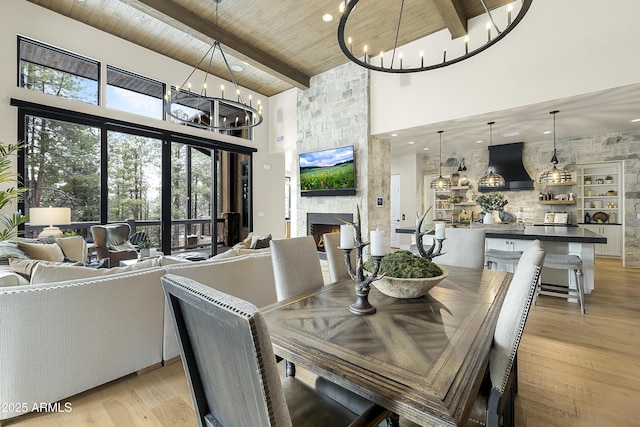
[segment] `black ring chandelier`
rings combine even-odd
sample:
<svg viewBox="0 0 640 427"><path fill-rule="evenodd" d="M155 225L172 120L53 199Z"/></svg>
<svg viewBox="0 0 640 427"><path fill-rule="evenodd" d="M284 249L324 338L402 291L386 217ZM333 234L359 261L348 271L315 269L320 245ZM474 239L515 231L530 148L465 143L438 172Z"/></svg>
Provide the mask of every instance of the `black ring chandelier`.
<svg viewBox="0 0 640 427"><path fill-rule="evenodd" d="M385 51L380 51L379 55L372 55L368 52L378 52L373 45L362 44L355 50L360 53L360 57L354 54L352 37L345 37L345 29L350 16L360 0L344 0L341 10L344 6L338 27L338 43L343 53L353 62L363 67L376 71L391 73L408 73L431 70L444 67L464 60L478 54L496 43L506 36L523 18L529 9L533 0L522 0L522 5L515 18L510 17L512 12L509 7L506 27L501 30L495 22L491 13L487 7L484 0L479 0L482 4L488 19L487 28L487 40L473 47L469 36L464 37L464 54L457 56L450 55L452 50L444 46L437 56L442 59L434 62L425 61L424 51L420 52L417 65L404 66L409 65L401 53L397 53L398 48L397 44L400 31L405 0L401 1L397 24L395 31L395 41L392 49L388 52L391 58L385 62ZM498 34L492 38L492 29ZM360 8L367 7L361 4ZM398 57L398 62L394 61Z"/></svg>
<svg viewBox="0 0 640 427"><path fill-rule="evenodd" d="M181 86L172 86L166 97L165 113L179 123L207 130L229 131L250 129L263 123L262 107L260 101L257 102L257 108L253 107L251 94L247 104L236 81L232 68L228 62L221 45L217 39L218 27L218 5L223 0L212 0L216 3L215 20L215 27L216 37L211 46L191 72ZM207 81L216 51L219 51L228 72L229 78L235 90L236 100L225 98L223 84L220 88L220 97L207 95ZM204 77L202 86L198 92L192 92L190 80L193 75L207 57L209 57L208 65ZM236 119L227 123L225 116L221 122L218 112L229 109Z"/></svg>

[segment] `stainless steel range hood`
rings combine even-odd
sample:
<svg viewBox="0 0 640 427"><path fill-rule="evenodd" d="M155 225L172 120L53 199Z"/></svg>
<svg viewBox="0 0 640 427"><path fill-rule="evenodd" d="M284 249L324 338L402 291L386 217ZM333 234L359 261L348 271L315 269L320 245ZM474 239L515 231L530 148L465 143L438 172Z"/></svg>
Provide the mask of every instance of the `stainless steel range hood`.
<svg viewBox="0 0 640 427"><path fill-rule="evenodd" d="M534 190L534 182L526 170L522 162L523 142L513 143L493 146L489 146L489 162L494 172L502 175L505 179L505 186L497 187L484 187L478 186L478 192L505 191L513 191Z"/></svg>

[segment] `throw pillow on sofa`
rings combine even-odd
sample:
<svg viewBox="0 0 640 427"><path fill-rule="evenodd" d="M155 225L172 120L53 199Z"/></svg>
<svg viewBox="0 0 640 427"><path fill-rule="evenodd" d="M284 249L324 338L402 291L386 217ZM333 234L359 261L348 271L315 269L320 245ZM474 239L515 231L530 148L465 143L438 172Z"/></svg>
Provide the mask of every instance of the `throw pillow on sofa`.
<svg viewBox="0 0 640 427"><path fill-rule="evenodd" d="M60 262L64 261L64 254L58 243L47 244L49 243L30 243L19 240L16 240L17 247L26 254L29 258L33 259L51 261Z"/></svg>
<svg viewBox="0 0 640 427"><path fill-rule="evenodd" d="M272 238L271 234L270 234L266 236L259 236L253 235L252 238L252 242L250 248L251 249L260 249L269 248L270 246L270 242Z"/></svg>
<svg viewBox="0 0 640 427"><path fill-rule="evenodd" d="M14 258L23 259L28 259L27 255L23 251L19 249L16 242L7 240L9 241L0 241L0 265L8 265L10 259Z"/></svg>
<svg viewBox="0 0 640 427"><path fill-rule="evenodd" d="M61 267L68 266L80 266L84 264L80 263L72 263L62 262L48 261L37 259L10 259L9 264L10 268L16 273L22 275L25 279L30 280L34 269L41 264L45 264L51 266Z"/></svg>

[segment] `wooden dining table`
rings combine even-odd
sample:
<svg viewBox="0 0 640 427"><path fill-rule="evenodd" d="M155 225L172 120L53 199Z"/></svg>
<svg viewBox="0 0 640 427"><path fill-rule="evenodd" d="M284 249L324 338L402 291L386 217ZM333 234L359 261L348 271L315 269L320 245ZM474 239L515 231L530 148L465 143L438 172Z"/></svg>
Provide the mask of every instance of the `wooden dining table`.
<svg viewBox="0 0 640 427"><path fill-rule="evenodd" d="M370 315L354 315L348 309L356 297L353 281L342 281L324 286L318 290L296 296L266 307L262 311L267 321L276 355L329 380L388 409L399 416L424 426L464 426L480 386L488 361L496 321L512 276L507 272L454 267L449 267L449 276L422 297L414 299L398 299L386 296L372 286L368 299L378 312Z"/></svg>

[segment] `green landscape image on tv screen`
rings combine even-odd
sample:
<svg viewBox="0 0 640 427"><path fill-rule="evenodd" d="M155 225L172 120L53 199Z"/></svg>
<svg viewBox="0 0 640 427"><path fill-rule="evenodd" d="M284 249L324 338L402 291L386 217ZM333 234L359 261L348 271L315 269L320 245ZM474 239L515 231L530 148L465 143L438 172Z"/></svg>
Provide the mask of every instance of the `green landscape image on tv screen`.
<svg viewBox="0 0 640 427"><path fill-rule="evenodd" d="M355 188L354 150L352 146L306 153L301 153L299 157L301 191L346 190L351 190Z"/></svg>

